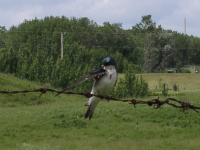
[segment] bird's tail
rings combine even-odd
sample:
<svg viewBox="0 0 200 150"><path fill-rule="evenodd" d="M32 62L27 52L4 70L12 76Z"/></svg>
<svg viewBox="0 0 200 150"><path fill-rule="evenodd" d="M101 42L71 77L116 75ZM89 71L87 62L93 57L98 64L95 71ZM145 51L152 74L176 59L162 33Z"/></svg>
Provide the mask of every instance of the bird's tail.
<svg viewBox="0 0 200 150"><path fill-rule="evenodd" d="M89 119L91 119L93 115L94 111L92 111L91 106L92 105L90 105L87 110L86 115L85 113L85 118L86 120L89 116Z"/></svg>
<svg viewBox="0 0 200 150"><path fill-rule="evenodd" d="M93 101L91 104L90 103L85 115L85 119L89 117L89 119L91 119L96 108L96 107L98 104L100 100L96 100L98 101Z"/></svg>

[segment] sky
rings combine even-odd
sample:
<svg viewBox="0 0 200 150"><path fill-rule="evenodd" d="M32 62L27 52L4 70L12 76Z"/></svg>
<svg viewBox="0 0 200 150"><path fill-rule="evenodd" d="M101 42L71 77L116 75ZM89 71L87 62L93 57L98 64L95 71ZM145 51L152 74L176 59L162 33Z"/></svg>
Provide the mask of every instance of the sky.
<svg viewBox="0 0 200 150"><path fill-rule="evenodd" d="M142 16L151 15L153 22L156 22L156 26L161 25L163 29L170 29L179 33L184 33L184 17L186 20L186 32L189 36L193 35L194 36L200 37L200 0L0 0L0 26L5 26L8 31L11 26L17 26L24 22L24 20L31 20L35 18L42 19L47 16L65 16L69 18L74 17L78 18L85 17L101 25L105 22L116 23L122 23L122 27L125 29L132 29L132 27L141 21Z"/></svg>

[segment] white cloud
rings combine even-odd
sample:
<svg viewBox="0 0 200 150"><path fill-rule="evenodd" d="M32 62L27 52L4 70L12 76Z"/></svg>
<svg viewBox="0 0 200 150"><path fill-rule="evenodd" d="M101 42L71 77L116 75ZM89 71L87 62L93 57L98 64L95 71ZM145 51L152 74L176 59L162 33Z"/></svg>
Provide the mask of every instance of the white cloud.
<svg viewBox="0 0 200 150"><path fill-rule="evenodd" d="M24 6L27 8L22 10L22 11L15 13L15 16L10 18L12 18L12 20L10 21L17 23L22 23L26 18L26 20L30 20L34 18L39 14L40 14L41 11L42 13L42 7L40 6L34 6L32 7L28 6Z"/></svg>
<svg viewBox="0 0 200 150"><path fill-rule="evenodd" d="M162 24L163 27L169 29L176 30L183 33L184 31L184 18L186 18L186 20L187 34L191 35L200 36L200 30L198 30L200 23L199 17L200 13L200 1L194 0L188 1L190 0L184 0L179 3L179 7L175 8L172 14L162 19L158 20L159 23Z"/></svg>

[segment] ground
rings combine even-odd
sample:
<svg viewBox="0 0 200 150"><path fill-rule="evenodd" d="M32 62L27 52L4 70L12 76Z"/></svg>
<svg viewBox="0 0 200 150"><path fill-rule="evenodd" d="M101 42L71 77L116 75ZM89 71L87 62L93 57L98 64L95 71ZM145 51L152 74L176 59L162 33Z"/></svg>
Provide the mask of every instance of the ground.
<svg viewBox="0 0 200 150"><path fill-rule="evenodd" d="M74 149L102 149L106 150L113 149L148 149L152 150L159 149L193 149L195 150L200 148L200 137L199 133L200 129L200 115L194 111L190 110L183 112L183 110L178 108L174 108L168 105L164 105L160 108L155 110L147 105L137 105L135 109L131 104L119 102L102 100L98 106L91 120L81 118L85 115L87 107L83 105L88 99L82 96L74 95L66 95L62 94L57 97L51 91L39 97L40 93L14 94L0 94L0 138L0 146L2 150L7 149L12 150L31 150ZM180 93L184 93L184 95L178 96L173 96L173 98L190 100L191 103L200 106L199 96L200 96L199 88L200 86L199 82L200 75L196 74L144 74L143 77L148 82L151 91L155 90L155 86L159 86L159 81L162 77L162 82L168 82L170 91L173 92L171 85L176 84L180 85ZM13 90L36 89L45 86L24 80L18 79L10 75L0 74L0 90ZM154 96L149 96L141 100L149 100L158 97ZM164 100L166 97L161 96L159 99ZM125 76L121 73L120 77Z"/></svg>

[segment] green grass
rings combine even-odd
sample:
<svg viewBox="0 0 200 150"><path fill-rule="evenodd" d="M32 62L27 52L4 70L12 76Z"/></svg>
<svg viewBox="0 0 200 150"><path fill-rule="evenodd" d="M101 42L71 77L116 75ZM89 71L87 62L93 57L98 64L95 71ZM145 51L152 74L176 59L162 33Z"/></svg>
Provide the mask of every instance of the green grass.
<svg viewBox="0 0 200 150"><path fill-rule="evenodd" d="M84 105L88 99L82 96L72 95L65 95L63 94L57 97L51 92L47 92L46 94L39 98L40 93L14 94L0 94L0 146L2 150L6 149L13 150L40 150L87 149L97 149L102 150L119 149L139 149L143 150L178 149L186 149L195 150L200 148L200 137L199 133L200 129L200 115L192 110L183 112L183 109L177 109L167 105L164 105L160 108L156 110L146 105L136 105L137 108L127 103L117 102L112 101L108 102L104 100L99 104L91 120L82 119L87 109ZM14 90L35 89L44 87L35 83L24 80L17 79L11 75L0 74L0 90ZM185 98L190 100L190 102L200 107L199 95L200 97L200 92L193 91L193 87L191 82L189 82L188 91L185 96L179 96L173 98L181 99ZM155 80L155 86L158 82L156 78L157 75L158 81L162 74L151 74L144 76L149 82ZM162 79L170 78L171 74L163 74ZM185 74L178 74L177 81L181 78L182 79ZM156 97L147 97L142 100L149 100ZM165 99L165 97L160 97L161 101ZM196 82L194 82L194 87L196 86Z"/></svg>
<svg viewBox="0 0 200 150"><path fill-rule="evenodd" d="M160 73L156 74L153 73L149 74L144 74L142 75L144 79L148 82L150 89L151 90L155 90L157 85L158 88L159 84L159 81L161 78L162 82L163 83L169 83L168 87L171 91L173 89L173 85L178 85L179 87L180 92L196 92L200 90L200 74L182 73Z"/></svg>
<svg viewBox="0 0 200 150"><path fill-rule="evenodd" d="M162 83L166 83L170 84L168 86L169 90L171 90L173 89L173 85L175 85L175 84L179 86L180 92L194 92L199 91L200 87L200 74L184 73L156 73L158 74L153 73L149 73L147 74L141 74L143 78L147 81L149 85L149 89L151 90L155 90L157 85L157 88L159 88L159 81L161 78ZM124 74L119 74L119 78L124 78ZM136 76L140 76L140 73L139 75Z"/></svg>

